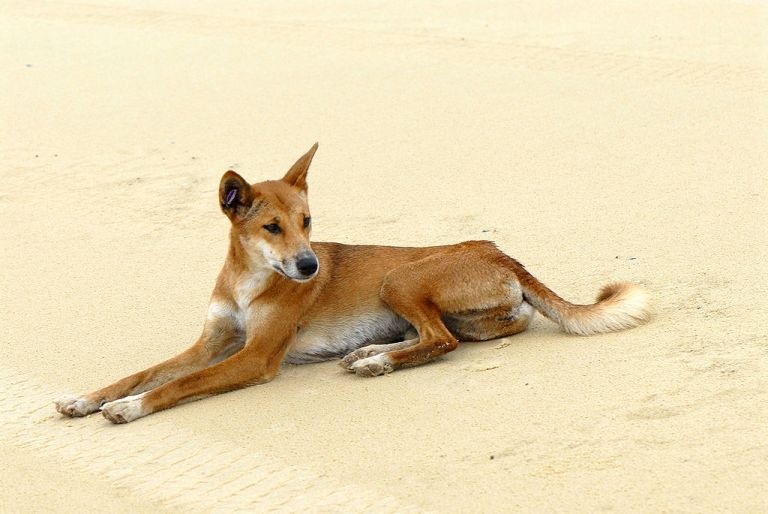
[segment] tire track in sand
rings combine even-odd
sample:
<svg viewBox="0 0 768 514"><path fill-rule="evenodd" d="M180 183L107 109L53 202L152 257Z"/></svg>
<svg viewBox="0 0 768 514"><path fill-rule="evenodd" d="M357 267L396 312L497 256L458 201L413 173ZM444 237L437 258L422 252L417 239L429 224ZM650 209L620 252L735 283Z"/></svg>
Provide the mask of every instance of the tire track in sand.
<svg viewBox="0 0 768 514"><path fill-rule="evenodd" d="M207 512L420 512L390 497L384 498L355 486L339 484L311 470L287 465L263 455L255 455L233 445L204 439L170 423L144 418L141 432L109 424L99 419L66 419L55 413L52 403L57 393L37 383L31 375L0 367L0 386L4 393L0 400L0 439L37 454L48 461L55 461L64 469L74 469L96 480L106 481L132 495L170 510Z"/></svg>

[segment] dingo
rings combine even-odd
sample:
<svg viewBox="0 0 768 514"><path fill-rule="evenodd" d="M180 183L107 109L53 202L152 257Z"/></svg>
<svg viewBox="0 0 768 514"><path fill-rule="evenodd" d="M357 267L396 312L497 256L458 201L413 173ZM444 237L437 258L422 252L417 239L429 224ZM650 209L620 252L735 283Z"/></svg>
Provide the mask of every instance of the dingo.
<svg viewBox="0 0 768 514"><path fill-rule="evenodd" d="M309 243L312 226L307 196L307 172L316 150L317 143L279 180L250 184L234 171L227 171L220 180L219 205L231 221L229 251L212 294L203 330L198 342L178 356L84 396L64 396L55 402L58 412L68 416L83 416L99 410L113 423L125 423L187 401L272 380L282 362L307 363L342 357L341 366L361 376L377 376L403 367L422 364L455 349L461 341L479 341L510 336L526 329L536 309L570 333L585 335L624 329L639 325L649 319L649 296L643 288L629 283L615 283L604 287L593 305L576 305L565 301L528 273L523 266L487 241L470 241L454 245L418 248Z"/></svg>

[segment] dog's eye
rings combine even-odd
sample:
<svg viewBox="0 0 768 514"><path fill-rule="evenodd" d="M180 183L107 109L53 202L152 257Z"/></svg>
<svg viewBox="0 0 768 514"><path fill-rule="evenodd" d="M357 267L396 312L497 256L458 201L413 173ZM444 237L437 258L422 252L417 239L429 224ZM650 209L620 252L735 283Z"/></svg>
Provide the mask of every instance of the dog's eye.
<svg viewBox="0 0 768 514"><path fill-rule="evenodd" d="M308 228L311 222L311 217L307 216L305 216L303 222L303 224L304 228Z"/></svg>
<svg viewBox="0 0 768 514"><path fill-rule="evenodd" d="M273 234L278 234L282 231L281 230L278 224L274 223L266 225L264 225L264 229Z"/></svg>

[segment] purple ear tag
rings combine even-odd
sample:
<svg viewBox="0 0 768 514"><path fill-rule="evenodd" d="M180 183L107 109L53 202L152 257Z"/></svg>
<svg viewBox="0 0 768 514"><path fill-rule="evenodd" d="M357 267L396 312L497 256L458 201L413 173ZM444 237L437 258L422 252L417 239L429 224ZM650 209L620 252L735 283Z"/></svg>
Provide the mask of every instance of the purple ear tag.
<svg viewBox="0 0 768 514"><path fill-rule="evenodd" d="M236 199L238 190L237 189L233 189L229 191L225 200L225 204L227 207L231 206L235 199Z"/></svg>

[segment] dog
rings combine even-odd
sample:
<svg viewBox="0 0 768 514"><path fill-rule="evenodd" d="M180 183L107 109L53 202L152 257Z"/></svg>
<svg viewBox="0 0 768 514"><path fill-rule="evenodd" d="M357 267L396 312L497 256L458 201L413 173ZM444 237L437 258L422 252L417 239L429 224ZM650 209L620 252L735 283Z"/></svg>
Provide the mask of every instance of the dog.
<svg viewBox="0 0 768 514"><path fill-rule="evenodd" d="M218 196L221 209L231 222L228 254L214 287L201 336L189 349L172 358L87 395L62 397L55 402L56 410L67 417L84 416L99 410L112 423L126 423L181 403L269 381L275 377L282 362L298 364L341 358L340 365L359 376L370 377L425 363L456 349L460 341L480 341L504 337L525 331L537 310L571 334L588 335L636 327L649 319L649 293L631 282L605 285L594 304L577 306L564 300L532 276L520 263L503 253L491 241L468 241L455 245L424 247L368 246L310 242L312 223L308 202L307 173L318 146L317 142L281 179L250 184L235 171L226 171L220 181Z"/></svg>

